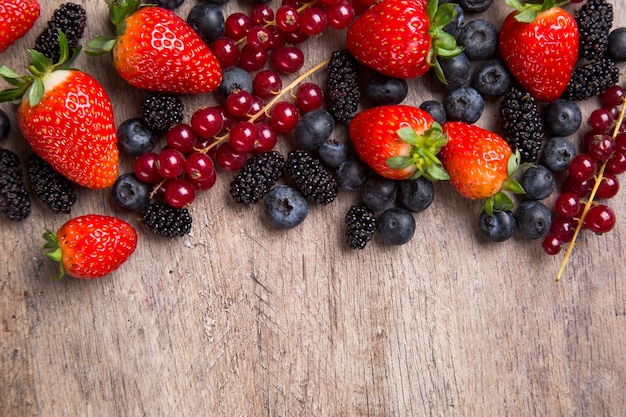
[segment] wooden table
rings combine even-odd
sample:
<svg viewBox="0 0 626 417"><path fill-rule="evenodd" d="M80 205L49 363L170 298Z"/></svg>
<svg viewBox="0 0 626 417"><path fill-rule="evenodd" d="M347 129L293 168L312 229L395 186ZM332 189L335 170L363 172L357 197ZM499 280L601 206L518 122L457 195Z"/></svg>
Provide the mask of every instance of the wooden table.
<svg viewBox="0 0 626 417"><path fill-rule="evenodd" d="M19 223L1 219L0 260L0 416L358 416L624 416L626 412L626 263L622 255L625 233L626 191L609 202L618 215L618 226L605 236L582 233L560 283L554 281L563 256L548 257L539 243L515 237L498 245L480 239L476 223L481 204L463 199L447 184L437 184L435 204L416 216L418 229L411 243L391 248L376 237L364 251L350 250L344 245L342 219L350 205L358 201L358 194L343 192L331 206L314 206L305 222L296 229L282 232L266 225L260 207L241 208L228 199L228 187L232 174L221 171L215 188L201 195L191 209L195 221L191 235L175 240L160 239L144 231L136 215L117 208L107 191L79 190L79 200L69 215L53 215L36 199L31 217ZM107 278L91 282L69 279L52 281L57 267L41 255L43 227L56 228L72 216L96 212L117 215L138 227L139 247L127 264ZM134 116L145 93L129 88L115 73L108 57L93 58L82 55L75 64L100 79L114 101L117 123ZM26 52L61 0L42 0L42 17L28 35L0 56L2 63L23 72L26 66ZM344 46L343 32L327 30L322 37L305 42L306 69L328 56L329 50ZM86 39L111 31L104 1L80 0L90 16ZM410 81L410 105L442 96L423 78ZM213 94L184 98L187 120L196 107L216 103ZM15 129L10 140L2 143L25 157L30 151ZM493 103L478 124L489 127L498 126ZM489 14L498 25L508 9L498 1ZM626 25L623 0L615 0L617 27ZM122 156L121 172L130 172L133 158ZM196 2L190 0L176 12L184 18ZM345 127L339 127L333 136L346 141ZM225 10L250 7L232 0ZM1 106L15 120L15 109L5 103ZM598 103L594 100L584 105L585 114ZM311 78L323 83L324 70Z"/></svg>

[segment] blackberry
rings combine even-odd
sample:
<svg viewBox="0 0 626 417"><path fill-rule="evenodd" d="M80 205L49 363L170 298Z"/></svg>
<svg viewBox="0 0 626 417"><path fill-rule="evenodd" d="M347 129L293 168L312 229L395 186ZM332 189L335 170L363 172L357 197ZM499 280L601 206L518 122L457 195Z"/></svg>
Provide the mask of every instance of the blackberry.
<svg viewBox="0 0 626 417"><path fill-rule="evenodd" d="M563 98L574 101L582 101L603 93L610 87L616 84L619 78L619 70L614 61L609 58L601 58L574 69L572 76L563 95Z"/></svg>
<svg viewBox="0 0 626 417"><path fill-rule="evenodd" d="M538 104L535 98L529 93L514 85L506 92L500 105L501 120L500 124L504 139L510 144L513 149L519 150L522 163L532 163L537 160L544 137L544 131L542 119L539 113Z"/></svg>
<svg viewBox="0 0 626 417"><path fill-rule="evenodd" d="M343 122L351 120L354 116L357 110L361 95L359 87L359 74L357 61L346 49L332 52L328 68L328 72L326 81L327 93L327 105L329 113L338 121Z"/></svg>
<svg viewBox="0 0 626 417"><path fill-rule="evenodd" d="M40 199L46 203L53 213L70 213L72 205L76 202L77 196L72 183L66 178L54 170L50 165L37 155L34 154L29 157L28 166L28 174L30 183L35 193Z"/></svg>
<svg viewBox="0 0 626 417"><path fill-rule="evenodd" d="M29 217L31 210L31 201L23 180L23 174L18 155L10 150L4 148L0 148L0 210L8 219L19 221Z"/></svg>
<svg viewBox="0 0 626 417"><path fill-rule="evenodd" d="M60 49L58 39L58 29L65 33L70 51L77 48L83 36L87 21L87 17L86 10L80 5L72 3L65 3L55 10L51 19L47 22L47 26L41 34L37 37L34 49L49 58L55 63L59 61L60 55Z"/></svg>
<svg viewBox="0 0 626 417"><path fill-rule="evenodd" d="M268 152L255 155L249 159L230 184L230 194L236 203L245 205L254 204L261 200L269 191L279 178L283 175L285 167L285 159L278 151L270 151Z"/></svg>
<svg viewBox="0 0 626 417"><path fill-rule="evenodd" d="M151 130L163 132L168 130L171 127L183 121L183 113L184 107L182 102L179 97L173 95L160 93L149 93L141 104L140 113L140 117Z"/></svg>
<svg viewBox="0 0 626 417"><path fill-rule="evenodd" d="M613 6L605 0L587 0L575 14L575 19L578 26L579 36L579 54L589 60L594 60L603 57L606 53L608 46L608 38L613 22Z"/></svg>
<svg viewBox="0 0 626 417"><path fill-rule="evenodd" d="M164 203L155 202L150 204L142 213L142 220L145 226L152 232L158 235L171 238L176 237L182 237L190 232L192 225L192 218L187 208L183 208L179 209L171 207Z"/></svg>
<svg viewBox="0 0 626 417"><path fill-rule="evenodd" d="M349 247L355 249L364 249L367 243L372 237L376 230L376 221L374 213L371 209L363 205L354 205L349 210L345 217L346 237L346 241Z"/></svg>
<svg viewBox="0 0 626 417"><path fill-rule="evenodd" d="M318 203L325 205L333 201L338 193L338 185L336 180L323 166L320 160L315 158L303 150L297 149L289 152L286 164L286 171L297 187L305 197L309 198Z"/></svg>

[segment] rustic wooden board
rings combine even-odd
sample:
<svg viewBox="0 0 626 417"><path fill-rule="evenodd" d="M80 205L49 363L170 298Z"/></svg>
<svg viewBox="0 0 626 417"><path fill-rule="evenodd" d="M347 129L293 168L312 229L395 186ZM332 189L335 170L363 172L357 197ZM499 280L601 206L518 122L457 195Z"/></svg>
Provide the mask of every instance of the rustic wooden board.
<svg viewBox="0 0 626 417"><path fill-rule="evenodd" d="M133 223L141 233L138 249L129 262L106 279L90 282L68 279L51 281L57 267L41 256L42 228L58 228L70 215L53 215L37 200L30 218L18 224L1 219L0 260L0 415L7 416L153 416L206 415L245 416L467 416L472 415L623 416L626 411L626 284L626 263L623 257L625 192L610 202L620 221L614 232L599 237L583 233L560 283L553 281L563 256L544 256L539 243L516 238L498 245L479 239L476 222L480 204L460 198L447 184L438 184L434 206L416 216L418 228L415 238L404 246L388 247L376 237L364 251L347 250L343 242L342 219L349 206L358 200L358 194L342 193L333 205L314 207L306 221L294 231L276 231L265 224L259 207L241 208L230 202L227 192L231 174L220 172L216 187L199 197L191 210L195 220L192 234L172 242L146 234L135 215L119 210L106 191L82 190L72 214L113 213ZM117 122L136 115L144 93L129 88L115 73L108 57L80 57L76 64L100 80L113 98ZM26 65L26 51L61 0L42 0L43 14L32 32L0 56L0 62L22 72ZM343 32L328 32L304 44L308 68L327 57L330 50L344 46ZM103 1L74 0L87 8L90 23L86 38L112 31ZM409 104L442 97L423 79L411 80ZM214 96L184 97L187 119L198 106L215 103ZM27 156L29 149L16 131L3 145ZM493 102L479 124L490 128L497 125ZM508 9L498 0L489 16L499 24ZM623 0L616 0L616 26L624 26ZM196 2L190 0L177 11L183 18ZM131 170L132 158L122 157L122 173ZM232 0L227 11L249 6ZM5 103L1 106L15 120L15 109ZM337 128L335 138L345 141L345 129ZM323 71L311 78L322 83ZM585 115L597 102L585 104Z"/></svg>

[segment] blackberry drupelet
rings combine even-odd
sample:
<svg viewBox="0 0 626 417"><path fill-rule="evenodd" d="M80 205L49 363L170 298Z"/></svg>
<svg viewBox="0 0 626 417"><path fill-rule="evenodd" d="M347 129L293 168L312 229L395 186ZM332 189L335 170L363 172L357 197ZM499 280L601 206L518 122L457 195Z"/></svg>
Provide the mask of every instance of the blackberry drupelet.
<svg viewBox="0 0 626 417"><path fill-rule="evenodd" d="M50 208L53 213L70 213L71 208L77 199L77 195L74 189L72 182L57 172L46 162L40 157L33 153L29 158L28 165L28 175L31 186L36 195Z"/></svg>
<svg viewBox="0 0 626 417"><path fill-rule="evenodd" d="M328 68L328 72L326 81L327 93L327 105L329 113L338 121L343 122L351 120L354 116L357 110L361 95L359 87L359 77L358 64L355 58L346 49L332 52Z"/></svg>
<svg viewBox="0 0 626 417"><path fill-rule="evenodd" d="M603 93L610 87L616 84L619 78L619 70L614 61L609 58L601 58L574 69L572 76L562 97L574 101L582 101Z"/></svg>
<svg viewBox="0 0 626 417"><path fill-rule="evenodd" d="M587 0L575 14L575 19L578 26L579 36L579 55L589 60L594 60L602 57L606 54L608 46L608 38L613 22L613 6L605 0Z"/></svg>
<svg viewBox="0 0 626 417"><path fill-rule="evenodd" d="M140 113L140 117L149 128L155 131L162 132L166 131L171 127L182 122L183 118L184 105L179 97L173 95L160 93L149 93L141 104Z"/></svg>
<svg viewBox="0 0 626 417"><path fill-rule="evenodd" d="M376 230L376 220L373 211L364 205L354 205L349 210L345 217L346 237L346 241L349 247L355 249L364 249L367 243L372 237Z"/></svg>
<svg viewBox="0 0 626 417"><path fill-rule="evenodd" d="M83 36L85 27L87 22L87 16L86 11L81 5L72 3L65 3L55 10L51 19L48 21L46 29L40 34L36 40L34 49L49 58L56 63L60 57L60 51L58 39L58 29L65 33L70 51L77 48Z"/></svg>
<svg viewBox="0 0 626 417"><path fill-rule="evenodd" d="M522 163L532 163L536 161L538 157L544 137L544 131L542 119L540 115L536 99L529 93L516 86L512 86L505 94L500 104L501 124L500 122L503 137L510 145L514 149L519 150Z"/></svg>
<svg viewBox="0 0 626 417"><path fill-rule="evenodd" d="M323 166L320 160L313 157L307 152L303 150L297 149L289 152L286 164L286 171L297 187L305 197L309 198L318 203L325 205L333 201L338 193L338 185L336 180Z"/></svg>
<svg viewBox="0 0 626 417"><path fill-rule="evenodd" d="M31 212L31 201L23 180L23 174L18 155L10 150L4 148L0 148L0 210L8 219L19 221L28 217Z"/></svg>
<svg viewBox="0 0 626 417"><path fill-rule="evenodd" d="M245 205L254 204L261 200L270 190L279 178L283 175L285 167L285 159L278 151L269 151L251 157L235 177L230 185L230 193L233 199L236 203Z"/></svg>
<svg viewBox="0 0 626 417"><path fill-rule="evenodd" d="M182 237L190 232L192 225L192 218L187 208L178 209L173 208L164 203L155 202L150 204L142 213L142 220L147 229L158 235L171 238L176 237Z"/></svg>

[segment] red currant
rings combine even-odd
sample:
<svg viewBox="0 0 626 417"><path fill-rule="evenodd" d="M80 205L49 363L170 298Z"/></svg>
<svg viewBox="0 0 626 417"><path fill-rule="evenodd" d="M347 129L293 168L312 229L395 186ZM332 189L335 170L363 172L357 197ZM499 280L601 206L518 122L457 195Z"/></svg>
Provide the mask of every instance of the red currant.
<svg viewBox="0 0 626 417"><path fill-rule="evenodd" d="M193 185L187 179L171 179L165 184L164 197L168 205L174 208L183 208L189 206L194 200L196 196L196 191Z"/></svg>
<svg viewBox="0 0 626 417"><path fill-rule="evenodd" d="M618 192L620 187L618 178L614 174L605 172L602 179L598 187L595 197L599 199L609 199L614 197Z"/></svg>
<svg viewBox="0 0 626 417"><path fill-rule="evenodd" d="M264 99L267 99L279 93L282 89L282 80L279 73L273 70L267 69L259 72L253 77L253 90L256 95Z"/></svg>
<svg viewBox="0 0 626 417"><path fill-rule="evenodd" d="M557 255L560 251L562 246L562 242L553 234L550 233L544 237L542 244L542 247L545 253L549 255Z"/></svg>
<svg viewBox="0 0 626 417"><path fill-rule="evenodd" d="M276 131L269 123L265 122L255 122L258 132L258 138L254 146L253 153L262 153L270 151L275 147L278 141L278 135Z"/></svg>
<svg viewBox="0 0 626 417"><path fill-rule="evenodd" d="M238 152L231 147L229 143L226 142L218 146L215 157L216 159L216 163L224 170L233 172L242 169L248 159L246 153Z"/></svg>
<svg viewBox="0 0 626 417"><path fill-rule="evenodd" d="M296 28L296 29L289 32L285 32L285 43L288 43L294 45L302 43L307 40L309 39L309 35L308 35L303 32L298 28Z"/></svg>
<svg viewBox="0 0 626 417"><path fill-rule="evenodd" d="M250 25L250 18L244 13L236 12L231 14L226 18L225 23L225 36L237 41L241 40L245 36Z"/></svg>
<svg viewBox="0 0 626 417"><path fill-rule="evenodd" d="M604 103L609 106L619 106L623 104L626 97L626 90L618 85L613 85L604 92L602 96Z"/></svg>
<svg viewBox="0 0 626 417"><path fill-rule="evenodd" d="M301 31L306 34L310 36L318 35L322 33L328 24L327 17L323 10L317 7L309 7L301 12L300 15L298 24Z"/></svg>
<svg viewBox="0 0 626 417"><path fill-rule="evenodd" d="M299 120L299 114L297 108L293 103L286 101L279 101L270 109L270 124L275 130L281 133L287 133L292 131L296 126Z"/></svg>
<svg viewBox="0 0 626 417"><path fill-rule="evenodd" d="M231 38L224 37L220 37L214 41L211 45L211 49L213 53L218 61L221 67L225 69L231 67L235 65L239 59L239 49L236 44L236 41Z"/></svg>
<svg viewBox="0 0 626 417"><path fill-rule="evenodd" d="M269 5L265 4L257 4L250 10L250 20L252 25L265 25L270 22L274 21L274 11Z"/></svg>
<svg viewBox="0 0 626 417"><path fill-rule="evenodd" d="M238 121L233 127L230 132L228 142L234 150L240 153L246 153L250 152L254 149L254 145L258 138L259 133L257 128L251 121Z"/></svg>
<svg viewBox="0 0 626 417"><path fill-rule="evenodd" d="M606 165L605 172L614 174L618 175L626 172L626 152L622 151L617 151L613 157L607 161Z"/></svg>
<svg viewBox="0 0 626 417"><path fill-rule="evenodd" d="M210 176L201 178L196 180L190 178L189 180L192 184L195 189L199 191L205 191L211 188L215 183L217 178L217 174L214 169Z"/></svg>
<svg viewBox="0 0 626 417"><path fill-rule="evenodd" d="M597 166L595 161L590 155L581 153L575 156L570 163L568 167L568 171L570 176L579 181L587 180L593 177L596 172Z"/></svg>
<svg viewBox="0 0 626 417"><path fill-rule="evenodd" d="M575 178L570 175L568 175L564 182L563 187L565 192L571 192L575 194L581 198L587 197L590 193L593 187L594 180L592 178L584 180L579 180Z"/></svg>
<svg viewBox="0 0 626 417"><path fill-rule="evenodd" d="M244 90L239 90L230 94L226 97L225 104L226 110L232 115L236 117L243 117L249 114L253 101L253 96L248 91Z"/></svg>
<svg viewBox="0 0 626 417"><path fill-rule="evenodd" d="M289 74L297 72L304 64L304 55L301 49L294 45L290 46L284 46L276 49L272 55L272 63L277 70L281 73Z"/></svg>
<svg viewBox="0 0 626 417"><path fill-rule="evenodd" d="M187 178L191 181L199 181L212 176L215 171L213 160L208 155L198 152L194 152L189 156L185 162L185 173Z"/></svg>
<svg viewBox="0 0 626 417"><path fill-rule="evenodd" d="M570 192L565 192L558 196L555 202L555 212L557 216L566 218L570 218L574 216L578 213L580 206L580 198L577 194Z"/></svg>
<svg viewBox="0 0 626 417"><path fill-rule="evenodd" d="M181 152L177 150L168 148L164 148L158 155L155 165L159 173L163 178L170 179L178 177L184 172L185 158Z"/></svg>
<svg viewBox="0 0 626 417"><path fill-rule="evenodd" d="M613 210L605 205L599 204L591 207L588 211L583 223L583 226L588 229L597 234L601 234L610 231L615 226L616 220Z"/></svg>
<svg viewBox="0 0 626 417"><path fill-rule="evenodd" d="M190 122L195 133L202 138L212 138L220 132L224 124L224 119L221 110L217 107L201 107L192 114Z"/></svg>
<svg viewBox="0 0 626 417"><path fill-rule="evenodd" d="M318 109L322 106L323 102L323 90L317 84L308 82L310 83L304 83L299 86L296 92L296 104L299 109L306 113L312 110Z"/></svg>
<svg viewBox="0 0 626 417"><path fill-rule="evenodd" d="M591 157L599 161L605 161L609 159L613 156L615 152L616 146L615 142L611 136L607 134L597 135L588 143L588 147L587 151Z"/></svg>
<svg viewBox="0 0 626 417"><path fill-rule="evenodd" d="M611 126L613 122L613 117L610 110L605 108L601 108L595 110L590 114L588 122L591 127L595 130L599 132L606 132Z"/></svg>
<svg viewBox="0 0 626 417"><path fill-rule="evenodd" d="M137 157L134 164L134 172L137 178L144 183L153 184L161 180L162 179L156 167L156 161L158 157L157 153L152 152L144 153Z"/></svg>
<svg viewBox="0 0 626 417"><path fill-rule="evenodd" d="M339 1L326 6L326 13L328 21L328 25L334 29L340 30L349 26L355 18L356 14L354 6L349 1L343 0L339 0Z"/></svg>
<svg viewBox="0 0 626 417"><path fill-rule="evenodd" d="M169 148L175 149L184 154L186 154L192 151L196 143L197 137L192 127L187 124L182 123L172 127L166 134L166 141Z"/></svg>
<svg viewBox="0 0 626 417"><path fill-rule="evenodd" d="M253 50L258 51L264 50L269 47L272 36L268 28L263 25L256 25L251 27L250 27L246 35L246 42Z"/></svg>
<svg viewBox="0 0 626 417"><path fill-rule="evenodd" d="M298 26L298 18L299 14L296 6L288 5L284 5L279 8L276 12L276 25L281 31L285 32L289 32L295 30Z"/></svg>
<svg viewBox="0 0 626 417"><path fill-rule="evenodd" d="M577 224L576 220L559 217L553 219L550 229L550 233L559 239L563 243L570 242L574 235Z"/></svg>
<svg viewBox="0 0 626 417"><path fill-rule="evenodd" d="M241 49L239 59L239 66L243 69L248 72L254 72L264 67L268 60L268 52L266 49L262 50L257 50L253 49L250 45L244 45Z"/></svg>

